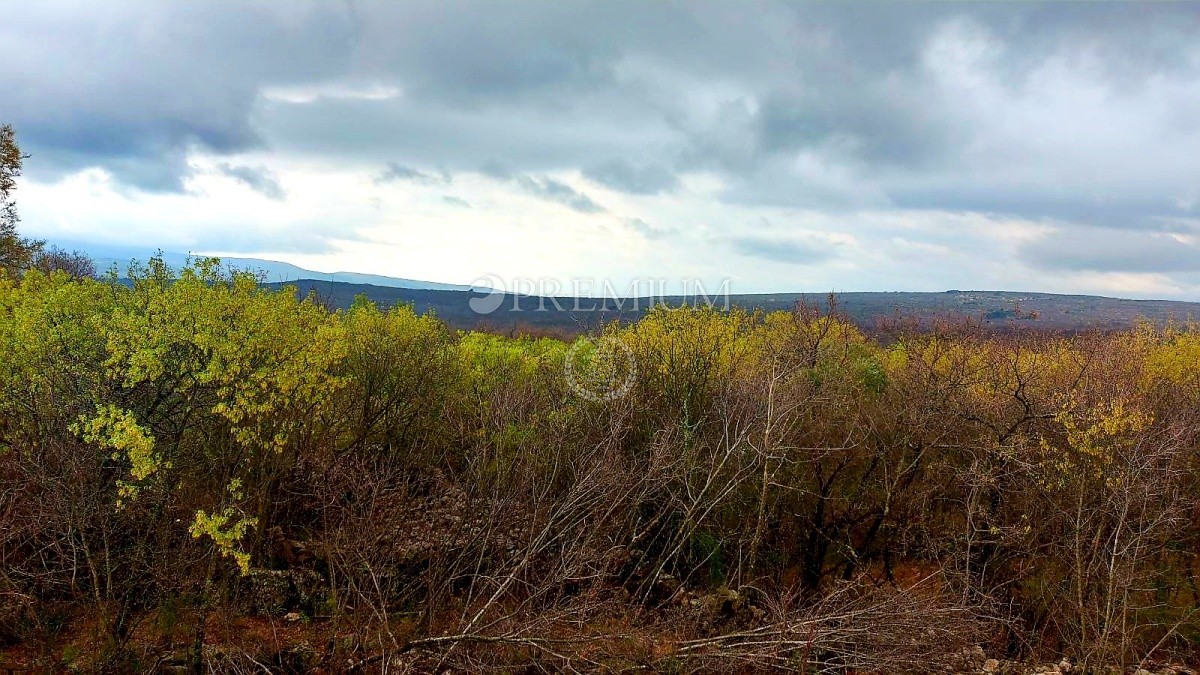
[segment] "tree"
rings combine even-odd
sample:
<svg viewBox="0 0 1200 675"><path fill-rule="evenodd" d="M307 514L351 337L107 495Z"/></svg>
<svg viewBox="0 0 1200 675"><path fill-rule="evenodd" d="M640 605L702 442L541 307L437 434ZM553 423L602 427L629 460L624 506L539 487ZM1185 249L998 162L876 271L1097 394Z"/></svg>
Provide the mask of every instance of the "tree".
<svg viewBox="0 0 1200 675"><path fill-rule="evenodd" d="M94 261L84 253L79 251L67 251L57 246L53 246L48 249L40 250L33 258L32 266L47 275L60 271L64 272L74 279L97 278L97 272Z"/></svg>
<svg viewBox="0 0 1200 675"><path fill-rule="evenodd" d="M12 275L29 268L42 247L42 242L24 239L17 234L16 227L19 219L11 193L16 189L16 178L20 176L23 161L27 156L23 154L16 142L15 133L10 125L2 125L0 129L0 270Z"/></svg>

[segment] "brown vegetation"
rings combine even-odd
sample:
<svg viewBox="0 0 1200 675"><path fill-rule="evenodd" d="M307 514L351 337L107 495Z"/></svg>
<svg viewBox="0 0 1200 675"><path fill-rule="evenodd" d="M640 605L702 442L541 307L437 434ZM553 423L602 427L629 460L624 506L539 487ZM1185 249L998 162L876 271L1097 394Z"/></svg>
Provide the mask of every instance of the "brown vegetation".
<svg viewBox="0 0 1200 675"><path fill-rule="evenodd" d="M4 663L117 671L182 666L223 670L604 670L917 672L979 643L996 655L1025 659L1069 657L1083 670L1192 656L1196 627L1196 446L1200 423L1200 335L1186 327L1076 336L984 334L960 323L912 333L898 325L884 346L831 313L807 307L764 315L696 309L657 309L634 325L604 329L634 360L624 368L562 339L454 332L405 308L382 312L366 301L338 313L205 264L177 275L154 264L125 286L35 270L0 284L0 640L10 647ZM564 366L575 357L592 387L617 374L631 379L623 396L581 397Z"/></svg>

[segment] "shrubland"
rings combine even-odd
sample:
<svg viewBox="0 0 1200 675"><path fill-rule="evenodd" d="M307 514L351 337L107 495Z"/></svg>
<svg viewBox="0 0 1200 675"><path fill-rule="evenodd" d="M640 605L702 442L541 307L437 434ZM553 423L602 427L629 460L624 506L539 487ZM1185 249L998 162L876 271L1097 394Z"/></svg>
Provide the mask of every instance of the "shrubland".
<svg viewBox="0 0 1200 675"><path fill-rule="evenodd" d="M1196 656L1200 401L1200 331L1188 325L1139 326L1124 332L1084 334L986 333L965 323L941 324L868 337L829 308L768 313L657 308L638 321L572 339L451 331L435 317L361 301L336 312L205 259L177 272L154 260L120 284L46 267L0 276L0 665L121 672L170 668L224 671L660 670L669 671L928 672L972 645L1017 661L1069 657L1078 673Z"/></svg>

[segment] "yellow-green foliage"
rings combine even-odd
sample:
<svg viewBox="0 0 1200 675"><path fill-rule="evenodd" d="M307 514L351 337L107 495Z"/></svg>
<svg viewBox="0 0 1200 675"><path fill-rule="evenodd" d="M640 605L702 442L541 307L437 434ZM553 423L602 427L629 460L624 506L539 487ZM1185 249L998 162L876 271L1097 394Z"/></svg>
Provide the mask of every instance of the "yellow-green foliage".
<svg viewBox="0 0 1200 675"><path fill-rule="evenodd" d="M203 259L175 273L157 260L134 272L129 284L33 273L0 282L0 513L22 511L16 528L0 528L0 556L20 572L1 575L0 597L94 597L100 606L135 601L144 583L164 597L184 598L255 566L303 565L351 601L334 610L372 607L369 622L418 606L434 591L428 625L452 626L450 615L498 592L493 579L520 581L487 605L498 609L557 573L552 593L515 600L596 597L589 585L653 610L658 578L670 573L691 594L722 588L795 585L806 598L861 575L880 580L948 563L971 596L1018 588L995 606L1016 603L1043 637L1071 628L1052 624L1068 610L1058 589L1075 589L1071 611L1087 612L1113 580L1082 579L1089 569L1115 569L1105 547L1141 531L1139 571L1120 592L1146 600L1149 587L1186 588L1200 534L1177 504L1197 479L1200 390L1200 334L1190 326L1085 336L994 335L953 327L880 343L838 317L807 310L763 313L656 307L634 324L613 324L570 341L454 330L405 306L382 310L363 298L339 312ZM1194 607L1195 599L1175 596L1154 606ZM1164 636L1147 629L1142 656Z"/></svg>
<svg viewBox="0 0 1200 675"><path fill-rule="evenodd" d="M79 417L94 411L94 403L104 389L103 362L105 355L105 323L116 297L112 290L96 282L77 283L61 272L48 277L37 272L29 272L20 283L0 278L0 429L8 428L9 434L0 434L0 451L15 438L39 439L48 425L63 428L78 421Z"/></svg>
<svg viewBox="0 0 1200 675"><path fill-rule="evenodd" d="M1150 333L1148 328L1143 328L1139 333L1140 341L1148 350L1146 357L1145 375L1148 382L1163 381L1189 388L1194 392L1200 391L1200 334L1193 326L1187 329L1171 328L1159 334Z"/></svg>
<svg viewBox="0 0 1200 675"><path fill-rule="evenodd" d="M82 419L73 427L84 440L115 451L111 457L115 460L126 460L134 482L118 481L118 493L121 499L137 498L138 485L164 466L169 467L154 450L154 439L134 418L133 414L110 404L101 405L93 416Z"/></svg>
<svg viewBox="0 0 1200 675"><path fill-rule="evenodd" d="M752 358L767 375L799 370L812 385L820 386L835 380L853 381L872 392L879 393L886 387L888 378L884 355L878 347L869 341L855 325L834 316L775 311L760 317L761 321L755 325L748 347Z"/></svg>
<svg viewBox="0 0 1200 675"><path fill-rule="evenodd" d="M737 309L727 313L708 307L693 308L689 307L675 308L656 306L641 319L620 332L617 337L626 343L636 355L641 371L660 379L668 379L677 377L698 378L697 382L714 380L733 371L745 354L748 338L753 325L752 317L743 310Z"/></svg>
<svg viewBox="0 0 1200 675"><path fill-rule="evenodd" d="M218 513L209 514L203 509L197 511L193 522L188 530L193 538L209 537L220 553L234 560L242 574L247 574L250 569L250 554L241 548L241 543L248 530L256 525L257 520L251 517L247 517L238 509L232 506L226 506ZM243 497L241 480L235 479L228 486L229 495L237 501Z"/></svg>
<svg viewBox="0 0 1200 675"><path fill-rule="evenodd" d="M64 416L64 425L124 467L125 475L115 480L112 505L122 507L145 491L151 478L175 467L201 481L224 475L236 480L263 465L257 453L283 451L299 432L326 413L345 380L336 373L348 350L347 328L361 328L363 311L337 315L290 292L268 292L251 275L225 273L216 260L204 260L176 274L154 259L147 268L133 271L133 287L91 280L74 281L61 272L48 277L31 271L19 283L0 279L0 379L0 413L22 420L38 418L13 413L34 408L40 418ZM244 534L252 519L236 519L227 508L211 513L198 508L193 531L209 534L224 553ZM404 321L402 311L379 320ZM160 483L177 484L178 476ZM75 392L63 401L63 391Z"/></svg>
<svg viewBox="0 0 1200 675"><path fill-rule="evenodd" d="M1090 479L1104 480L1109 487L1114 487L1120 476L1112 476L1110 470L1118 453L1131 447L1137 434L1149 428L1153 421L1153 416L1118 398L1093 408L1083 408L1070 402L1056 415L1055 420L1062 425L1068 446L1065 452L1054 450L1046 439L1042 439L1043 449L1049 451L1049 462L1053 470L1049 479L1061 486L1063 482L1083 475Z"/></svg>
<svg viewBox="0 0 1200 675"><path fill-rule="evenodd" d="M660 306L651 310L640 320L615 334L631 351L635 359L640 396L663 401L680 412L679 422L689 427L699 422L711 398L724 383L730 382L733 373L749 366L748 353L754 320L750 315L739 309L724 313L709 307L693 308L671 308Z"/></svg>
<svg viewBox="0 0 1200 675"><path fill-rule="evenodd" d="M509 338L480 332L466 332L461 334L458 343L458 352L468 381L477 387L485 386L500 379L513 382L535 378L541 373L559 373L568 347L563 342L549 338Z"/></svg>
<svg viewBox="0 0 1200 675"><path fill-rule="evenodd" d="M187 395L202 389L213 398L210 412L227 420L238 443L258 449L282 450L299 421L297 415L312 414L326 404L343 382L329 374L346 352L345 327L321 307L287 292L274 293L261 289L253 275L243 274L224 275L215 261L209 260L183 270L178 279L166 280L154 274L136 280L133 289L112 317L107 362L111 375L128 388L169 378L175 393Z"/></svg>

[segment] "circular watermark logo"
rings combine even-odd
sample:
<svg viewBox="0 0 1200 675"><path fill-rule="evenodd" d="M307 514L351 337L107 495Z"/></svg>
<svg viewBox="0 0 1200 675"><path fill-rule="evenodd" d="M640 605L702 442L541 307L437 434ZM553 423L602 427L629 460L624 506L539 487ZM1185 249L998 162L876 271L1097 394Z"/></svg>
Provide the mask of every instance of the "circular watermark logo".
<svg viewBox="0 0 1200 675"><path fill-rule="evenodd" d="M485 293L485 295L471 298L468 302L470 309L478 314L489 314L497 310L503 303L505 298L504 281L495 275L488 274L480 277L471 283L471 293Z"/></svg>
<svg viewBox="0 0 1200 675"><path fill-rule="evenodd" d="M636 360L632 351L623 341L611 336L605 336L595 340L580 337L573 343L567 352L564 365L564 375L567 383L573 392L585 399L596 402L612 401L626 396L632 389L637 373Z"/></svg>

